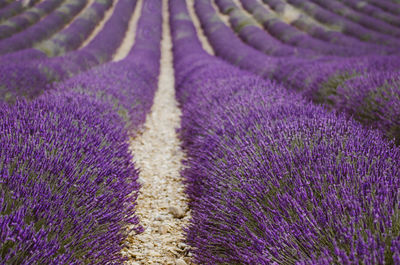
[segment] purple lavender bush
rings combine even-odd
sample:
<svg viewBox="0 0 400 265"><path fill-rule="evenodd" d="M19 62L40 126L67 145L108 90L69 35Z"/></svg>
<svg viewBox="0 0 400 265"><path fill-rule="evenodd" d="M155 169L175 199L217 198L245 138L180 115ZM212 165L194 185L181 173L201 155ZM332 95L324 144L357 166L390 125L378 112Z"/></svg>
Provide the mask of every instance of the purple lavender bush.
<svg viewBox="0 0 400 265"><path fill-rule="evenodd" d="M400 29L385 22L379 19L375 19L375 18L356 11L342 3L340 1L334 0L327 2L319 0L310 0L316 3L324 8L329 10L345 18L347 18L369 29L380 33L385 34L389 37L390 36L398 38L400 35Z"/></svg>
<svg viewBox="0 0 400 265"><path fill-rule="evenodd" d="M191 199L192 217L190 225L186 230L188 243L192 246L195 262L202 264L395 264L400 262L398 215L400 207L400 149L389 142L377 131L365 128L355 121L310 103L296 93L288 92L279 85L240 70L206 54L198 43L194 29L185 18L188 14L184 1L175 0L170 2L171 22L174 44L174 60L177 96L182 105L183 111L181 135L188 153L187 168L183 172L187 185L187 191Z"/></svg>
<svg viewBox="0 0 400 265"><path fill-rule="evenodd" d="M363 50L371 50L366 45L359 45L358 50L351 46L345 47L336 45L330 41L325 41L315 38L314 38L291 25L282 21L273 13L267 10L262 4L255 0L241 0L244 7L247 10L258 20L269 33L285 43L298 47L309 49L311 49L322 54L331 55L337 55L348 56L354 53L355 55L359 54ZM379 52L385 53L387 52L383 47ZM200 1L204 3L209 1Z"/></svg>
<svg viewBox="0 0 400 265"><path fill-rule="evenodd" d="M334 28L347 35L358 38L360 40L366 42L370 42L378 44L383 44L395 47L399 44L397 39L380 33L367 28L356 23L333 12L328 9L318 5L312 1L292 0L288 0L288 4L289 3L298 8L302 10L309 15L317 20Z"/></svg>
<svg viewBox="0 0 400 265"><path fill-rule="evenodd" d="M301 13L297 18L293 20L290 24L314 37L331 43L353 47L358 49L353 49L353 54L349 51L348 56L357 56L360 52L367 53L375 53L383 48L380 44L375 45L370 43L366 43L354 38L345 35L339 31L334 30L327 25L321 26L310 20L308 16ZM267 4L278 13L283 13L285 9L289 4L283 1L279 0L263 0L263 2ZM392 51L393 52L397 51L394 48Z"/></svg>
<svg viewBox="0 0 400 265"><path fill-rule="evenodd" d="M216 3L220 10L225 14L229 15L229 21L232 28L244 42L258 50L259 50L271 56L299 56L310 57L315 56L315 52L309 49L303 49L283 43L262 29L250 18L231 0L218 0Z"/></svg>
<svg viewBox="0 0 400 265"><path fill-rule="evenodd" d="M122 264L125 260L120 253L123 246L123 241L131 231L142 232L134 210L139 187L137 182L138 172L134 167L128 145L129 136L143 123L146 113L150 110L159 72L161 29L161 0L151 0L144 4L137 32L152 28L151 38L143 38L140 32L130 55L120 62L107 64L78 75L71 79L59 84L56 89L49 91L32 101L18 100L14 106L2 104L0 110L0 187L0 264ZM149 57L144 46L156 49Z"/></svg>
<svg viewBox="0 0 400 265"><path fill-rule="evenodd" d="M341 109L353 115L355 118L380 129L385 132L389 138L394 138L397 144L400 144L400 76L399 72L387 72L375 72L369 73L346 80L343 84L339 85L336 90L336 96L333 97L338 109Z"/></svg>
<svg viewBox="0 0 400 265"><path fill-rule="evenodd" d="M41 42L35 45L35 48L29 48L5 54L1 56L1 64L18 62L19 63L23 62L25 63L30 60L43 59L50 57L61 56L68 52L73 51L81 47L83 43L91 34L96 26L104 16L107 9L111 8L112 0L97 0L80 15L74 19L74 20L69 26L58 32L48 39Z"/></svg>
<svg viewBox="0 0 400 265"><path fill-rule="evenodd" d="M123 230L129 223L137 227L138 222L133 209L139 186L136 181L138 173L133 167L128 149L126 133L123 129L123 121L113 109L113 103L71 91L65 91L44 96L31 103L17 102L15 106L1 109L1 189L0 195L2 228L0 236L1 262L5 264L105 264L102 262L116 262L122 258L118 256L119 244L124 236Z"/></svg>
<svg viewBox="0 0 400 265"><path fill-rule="evenodd" d="M81 1L75 0L67 1L53 12L37 23L23 31L13 35L11 37L4 39L0 41L0 55L32 47L35 44L49 37L56 32L73 19L75 15L79 13L85 6L87 4L87 0Z"/></svg>
<svg viewBox="0 0 400 265"><path fill-rule="evenodd" d="M400 126L398 117L400 101L397 80L399 75L398 71L400 68L398 56L369 56L351 59L322 62L294 62L280 65L274 76L288 87L300 91L306 97L318 103L323 103L329 108L338 110L344 112L365 124L381 130L389 139L394 139L398 145L400 139L399 130Z"/></svg>
<svg viewBox="0 0 400 265"><path fill-rule="evenodd" d="M0 8L4 8L5 7L11 2L13 1L11 0L0 0Z"/></svg>
<svg viewBox="0 0 400 265"><path fill-rule="evenodd" d="M108 62L113 58L113 54L118 48L122 42L129 23L130 18L136 5L136 1L126 0L120 0L116 5L113 14L106 23L103 28L90 43L81 49L67 53L62 56L48 58L44 53L35 49L30 49L26 54L22 51L15 56L25 59L32 53L38 59L8 64L0 64L0 86L3 95L8 95L7 98L0 98L0 100L12 103L17 98L23 96L29 99L35 98L43 93L43 91L55 88L53 83L59 82L91 68ZM15 53L6 60L12 60Z"/></svg>
<svg viewBox="0 0 400 265"><path fill-rule="evenodd" d="M207 36L218 56L239 67L268 79L272 78L283 84L287 88L297 90L305 97L317 103L325 103L329 108L342 111L354 117L365 124L379 129L389 138L399 142L398 130L397 105L398 97L384 96L375 101L373 106L368 103L362 105L366 112L374 113L377 109L389 112L384 114L368 115L367 116L343 107L343 102L347 101L346 105L353 105L355 99L346 95L338 95L337 88L348 79L364 74L380 71L398 72L400 68L398 55L391 55L381 56L373 54L343 58L332 56L318 56L309 59L301 57L291 56L283 58L268 56L246 45L233 33L231 29L215 18L216 13L208 0L195 2L195 8ZM364 86L364 90L381 91L377 93L387 93L378 88ZM340 96L341 104L337 103Z"/></svg>
<svg viewBox="0 0 400 265"><path fill-rule="evenodd" d="M366 0L366 2L367 2L377 7L378 7L387 12L389 12L395 15L400 15L400 4L392 1L388 1L370 0Z"/></svg>
<svg viewBox="0 0 400 265"><path fill-rule="evenodd" d="M375 18L386 22L394 26L400 26L400 18L383 10L380 8L368 3L369 2L363 2L360 0L339 0L342 2L347 5L353 9L363 13L367 15L373 16Z"/></svg>
<svg viewBox="0 0 400 265"><path fill-rule="evenodd" d="M5 21L0 24L0 39L3 39L23 30L37 22L46 15L48 14L64 2L61 0L46 0L42 2L20 14L9 19Z"/></svg>
<svg viewBox="0 0 400 265"><path fill-rule="evenodd" d="M24 9L24 7L20 1L14 1L8 5L3 9L0 10L0 21L3 21L22 12Z"/></svg>
<svg viewBox="0 0 400 265"><path fill-rule="evenodd" d="M85 9L83 13L76 17L68 27L57 33L47 40L37 45L36 44L36 49L42 50L50 57L59 56L64 54L67 52L75 50L81 47L82 43L87 39L104 16L106 11L110 8L112 4L112 0L98 0L93 2L91 6Z"/></svg>

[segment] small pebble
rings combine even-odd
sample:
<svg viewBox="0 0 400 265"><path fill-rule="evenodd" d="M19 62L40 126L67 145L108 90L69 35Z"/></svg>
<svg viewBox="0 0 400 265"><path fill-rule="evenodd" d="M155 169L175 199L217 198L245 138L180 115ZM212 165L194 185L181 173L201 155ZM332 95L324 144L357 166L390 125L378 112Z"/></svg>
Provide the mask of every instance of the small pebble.
<svg viewBox="0 0 400 265"><path fill-rule="evenodd" d="M183 250L187 247L187 245L181 242L179 244L178 242L178 247Z"/></svg>
<svg viewBox="0 0 400 265"><path fill-rule="evenodd" d="M146 248L151 249L155 246L154 245L152 242L147 242L149 243L144 244Z"/></svg>
<svg viewBox="0 0 400 265"><path fill-rule="evenodd" d="M156 215L154 219L156 221L162 221L165 219L160 215Z"/></svg>
<svg viewBox="0 0 400 265"><path fill-rule="evenodd" d="M159 233L162 235L166 234L168 231L168 230L167 226L163 225L159 227Z"/></svg>
<svg viewBox="0 0 400 265"><path fill-rule="evenodd" d="M152 257L158 257L161 255L157 252L152 250L150 252L149 250L149 255Z"/></svg>
<svg viewBox="0 0 400 265"><path fill-rule="evenodd" d="M186 260L180 259L179 259L175 261L175 264L178 265L186 265L188 264L184 261Z"/></svg>
<svg viewBox="0 0 400 265"><path fill-rule="evenodd" d="M172 207L169 207L169 213L171 213L174 217L175 218L179 218L179 219L184 217L185 216L185 212L180 208L174 206L170 206Z"/></svg>

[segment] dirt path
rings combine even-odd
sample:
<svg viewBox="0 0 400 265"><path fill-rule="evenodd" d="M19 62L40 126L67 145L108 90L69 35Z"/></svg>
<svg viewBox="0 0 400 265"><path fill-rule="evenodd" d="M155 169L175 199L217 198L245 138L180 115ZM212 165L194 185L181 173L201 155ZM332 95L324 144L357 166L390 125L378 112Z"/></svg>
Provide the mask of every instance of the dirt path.
<svg viewBox="0 0 400 265"><path fill-rule="evenodd" d="M112 5L105 13L103 18L90 35L82 44L79 49L83 48L84 47L90 43L103 28L105 24L109 19L113 13L114 10L117 2L118 2L118 0L114 0Z"/></svg>
<svg viewBox="0 0 400 265"><path fill-rule="evenodd" d="M124 39L121 45L114 54L113 61L119 61L123 59L127 56L131 49L134 43L136 32L137 24L141 14L142 6L144 0L138 0L133 14L130 20L126 34Z"/></svg>
<svg viewBox="0 0 400 265"><path fill-rule="evenodd" d="M132 236L128 238L129 248L122 252L131 258L126 264L132 265L171 264L183 265L190 264L190 259L187 246L182 242L184 238L182 229L188 222L190 215L180 173L182 166L181 162L184 156L176 130L180 125L180 117L181 113L175 98L173 65L172 58L172 45L169 25L167 0L163 0L163 37L161 45L161 71L159 79L159 86L154 99L154 104L148 116L142 133L131 141L131 148L134 155L135 165L140 169L139 180L142 185L137 203L137 213L145 230L142 234Z"/></svg>

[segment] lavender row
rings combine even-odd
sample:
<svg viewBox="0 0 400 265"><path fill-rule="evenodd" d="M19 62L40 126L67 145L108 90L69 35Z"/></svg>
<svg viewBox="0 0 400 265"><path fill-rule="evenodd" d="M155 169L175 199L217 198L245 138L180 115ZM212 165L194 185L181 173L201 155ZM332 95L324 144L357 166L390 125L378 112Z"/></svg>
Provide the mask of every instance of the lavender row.
<svg viewBox="0 0 400 265"><path fill-rule="evenodd" d="M46 15L53 11L56 8L64 2L61 0L45 0L34 7L25 11L25 12L17 16L11 18L1 24L0 25L0 39L3 39L23 30L37 22Z"/></svg>
<svg viewBox="0 0 400 265"><path fill-rule="evenodd" d="M210 43L214 50L216 55L245 69L265 77L269 77L281 60L287 60L284 58L267 56L242 42L229 27L224 24L218 17L218 15L209 0L199 0L194 3L195 10L199 18L202 27Z"/></svg>
<svg viewBox="0 0 400 265"><path fill-rule="evenodd" d="M5 7L5 8L0 10L0 21L6 20L7 19L22 12L23 11L23 7L22 2L18 1L14 1Z"/></svg>
<svg viewBox="0 0 400 265"><path fill-rule="evenodd" d="M49 39L37 45L36 48L46 53L46 55L50 57L59 56L67 52L78 49L82 44L90 35L93 31L98 23L102 20L104 16L106 11L112 6L112 0L95 0L93 4L86 9L82 14L75 18L73 22L66 28L53 36Z"/></svg>
<svg viewBox="0 0 400 265"><path fill-rule="evenodd" d="M287 44L299 47L313 50L323 54L326 53L337 54L338 47L316 39L312 38L303 32L297 29L291 25L289 25L282 21L272 12L268 10L260 3L256 0L241 0L242 5L249 13L253 14L254 18L272 35Z"/></svg>
<svg viewBox="0 0 400 265"><path fill-rule="evenodd" d="M215 0L216 3L222 13L229 15L229 21L231 26L242 40L254 48L272 56L300 56L309 57L317 54L309 49L297 48L283 43L262 29L250 18L231 0Z"/></svg>
<svg viewBox="0 0 400 265"><path fill-rule="evenodd" d="M396 38L400 37L400 28L396 27L382 21L355 11L344 4L334 0L328 2L321 0L310 0L316 3L324 8L329 10L345 18L347 18L367 28L386 35L396 37Z"/></svg>
<svg viewBox="0 0 400 265"><path fill-rule="evenodd" d="M371 50L371 47L363 45L358 48L354 47L359 43L356 41L351 45L345 47L336 45L332 39L329 39L329 35L324 37L324 39L329 41L324 41L310 37L309 35L286 23L277 18L273 13L269 11L260 3L256 0L240 0L242 3L244 8L254 15L254 16L264 27L268 32L284 42L294 46L310 49L326 55L343 55L345 56L354 53L355 55L360 54L360 50L365 53ZM391 52L395 49L387 49L382 47L380 50L381 53L386 53ZM324 34L320 32L320 36ZM362 50L366 49L366 51Z"/></svg>
<svg viewBox="0 0 400 265"><path fill-rule="evenodd" d="M388 93L386 87L377 85L372 82L369 87L364 81L363 93L349 95L353 89L347 88L340 90L348 92L340 95L336 90L339 85L344 84L346 80L356 76L369 75L374 72L381 72L385 71L396 72L400 70L399 56L370 56L350 58L321 57L311 60L293 57L283 58L266 56L241 42L223 23L215 19L215 11L208 0L196 2L195 7L205 32L217 55L245 70L252 72L265 78L272 78L284 84L285 87L296 90L309 99L321 103L325 103L332 108L342 111L350 115L368 125L379 129L389 138L398 142L400 138L399 130L400 126L399 114L399 88L394 84ZM354 103L354 95L361 95ZM372 115L364 115L363 109ZM357 112L348 106L357 107Z"/></svg>
<svg viewBox="0 0 400 265"><path fill-rule="evenodd" d="M122 243L129 233L142 231L135 213L135 209L139 186L137 181L138 173L132 162L132 156L128 148L129 135L143 123L145 115L150 109L157 83L157 75L159 71L159 51L161 36L161 0L151 0L144 3L138 27L138 32L146 31L151 27L151 35L144 38L138 33L138 44L133 47L132 54L120 62L107 64L77 76L59 85L57 90L53 90L30 102L19 101L13 106L1 106L0 111L1 172L0 185L0 248L2 252L0 263L11 264L122 264L124 259L121 255ZM150 47L158 47L151 58L141 46L146 44Z"/></svg>
<svg viewBox="0 0 400 265"><path fill-rule="evenodd" d="M350 7L355 10L362 12L367 15L371 16L375 18L386 22L394 26L400 27L400 18L381 9L380 8L366 2L363 2L359 0L339 0Z"/></svg>
<svg viewBox="0 0 400 265"><path fill-rule="evenodd" d="M78 73L107 62L111 60L113 55L121 44L125 36L130 19L133 13L137 1L123 0L119 0L116 4L112 15L101 30L88 45L81 49L64 54L66 55L50 58L44 57L44 53L33 49L27 54L22 53L14 55L16 59L20 55L23 59L31 55L38 59L32 60L25 60L20 63L8 64L0 65L0 70L5 74L0 77L0 83L4 87L0 97L3 101L12 102L19 96L24 96L31 99L39 95L44 91L54 87L53 82L58 82L70 77Z"/></svg>
<svg viewBox="0 0 400 265"><path fill-rule="evenodd" d="M191 199L192 219L186 231L187 241L191 245L195 260L199 264L378 264L400 262L399 232L396 228L399 202L400 148L391 146L377 131L367 130L357 123L313 105L296 94L288 92L278 85L242 71L206 54L199 47L194 28L186 18L185 1L175 0L170 2L171 23L174 43L174 59L177 95L183 109L182 124L182 136L189 158L186 162L188 167L183 173L187 183L187 191Z"/></svg>
<svg viewBox="0 0 400 265"><path fill-rule="evenodd" d="M339 32L331 30L326 30L326 28L317 25L312 21L310 22L308 18L301 14L297 18L290 22L290 24L303 31L313 37L337 44L344 45L363 45L359 42L356 42L354 39L347 37ZM272 9L279 14L283 14L288 5L286 2L279 0L264 0L262 1Z"/></svg>
<svg viewBox="0 0 400 265"><path fill-rule="evenodd" d="M373 31L362 26L356 23L338 15L326 9L321 7L314 3L310 1L292 0L286 0L291 4L296 7L302 10L309 15L319 21L332 27L336 28L340 31L350 36L355 37L362 41L388 45L394 47L398 46L399 40L389 36Z"/></svg>
<svg viewBox="0 0 400 265"><path fill-rule="evenodd" d="M386 11L395 15L400 15L400 7L399 3L395 3L391 1L377 0L367 0L365 1Z"/></svg>
<svg viewBox="0 0 400 265"><path fill-rule="evenodd" d="M4 8L5 7L11 2L13 1L11 0L0 0L0 8Z"/></svg>
<svg viewBox="0 0 400 265"><path fill-rule="evenodd" d="M326 31L320 27L307 24L303 25L307 28L307 33L312 33L311 35L326 42L313 43L326 48L310 49L310 45L306 45L300 44L301 47L291 46L288 44L283 44L261 29L250 23L246 15L230 0L217 0L216 3L224 13L229 13L231 24L241 39L258 50L274 56L298 56L310 58L319 54L318 51L324 53L332 54L336 56L358 56L368 54L380 50L384 53L390 51L383 50L381 46L363 43L354 39L347 37L340 33L331 31ZM298 19L293 22L293 25L304 24L303 19ZM337 44L345 45L345 47L336 47L332 50L332 45ZM254 6L258 13L260 10L258 4ZM296 34L294 30L292 34Z"/></svg>
<svg viewBox="0 0 400 265"><path fill-rule="evenodd" d="M356 119L368 125L380 129L389 139L395 139L396 143L400 145L400 89L398 77L400 70L399 56L370 56L356 59L336 60L329 62L290 62L281 65L275 73L275 78L283 82L286 87L302 91L303 95L319 103L324 103L331 108L348 113Z"/></svg>
<svg viewBox="0 0 400 265"><path fill-rule="evenodd" d="M334 108L347 113L366 124L370 125L383 131L389 138L394 139L399 143L400 139L400 91L396 75L400 65L396 63L397 57L387 57L379 58L373 57L368 58L346 61L340 61L331 63L295 62L292 66L289 62L288 65L282 64L274 76L280 81L285 81L286 85L290 85L293 89L302 90L307 96L315 101L329 104ZM279 10L285 8L280 0L263 0ZM305 69L310 68L302 73L298 67ZM312 73L316 70L317 76ZM295 84L291 83L294 79Z"/></svg>
<svg viewBox="0 0 400 265"><path fill-rule="evenodd" d="M268 54L286 56L299 56L311 58L313 56L315 57L316 53L309 49L292 47L290 51L288 46L276 41L275 42L271 41L271 36L266 32L250 24L249 20L246 15L243 14L242 10L235 5L231 0L217 0L216 3L224 13L229 13L231 25L237 32L240 38L251 46ZM303 19L302 16L292 22L292 25L303 30L312 36L332 44L339 44L346 47L333 50L331 53L337 56L357 56L374 53L378 50L383 50L382 46L364 43L352 38L346 36L341 33L333 31L329 31L319 26L309 23L307 19ZM279 0L267 1L277 12L282 12L287 4L286 4ZM391 51L386 52L393 52L394 49Z"/></svg>
<svg viewBox="0 0 400 265"><path fill-rule="evenodd" d="M68 52L75 50L81 46L83 42L87 39L104 16L106 11L112 6L112 0L97 0L80 15L74 19L74 21L67 27L61 31L55 34L50 38L40 43L36 44L36 48L30 48L6 54L1 57L2 63L11 62L25 62L29 60L42 59L49 57L61 56Z"/></svg>
<svg viewBox="0 0 400 265"><path fill-rule="evenodd" d="M313 37L326 41L330 43L342 45L349 47L357 47L357 49L354 49L354 54L349 53L350 56L355 56L358 54L362 53L364 54L376 52L377 50L381 50L384 48L381 46L376 44L366 43L337 31L333 30L329 28L318 25L307 16L301 13L301 15L290 23L290 24L303 31ZM280 0L263 0L263 2L267 4L278 13L282 13L288 5L287 3ZM394 48L392 51L393 52L397 51Z"/></svg>
<svg viewBox="0 0 400 265"><path fill-rule="evenodd" d="M49 37L56 32L61 29L66 24L74 18L87 4L87 0L82 1L78 0L72 0L66 2L53 12L38 23L27 29L14 35L9 38L1 40L0 43L0 55L31 47L35 44Z"/></svg>
<svg viewBox="0 0 400 265"><path fill-rule="evenodd" d="M22 2L23 1L14 1L8 5L3 9L0 10L0 21L6 20L7 19L13 16L17 15L22 12L27 8ZM36 1L31 1L30 5L34 5L39 0L34 0Z"/></svg>

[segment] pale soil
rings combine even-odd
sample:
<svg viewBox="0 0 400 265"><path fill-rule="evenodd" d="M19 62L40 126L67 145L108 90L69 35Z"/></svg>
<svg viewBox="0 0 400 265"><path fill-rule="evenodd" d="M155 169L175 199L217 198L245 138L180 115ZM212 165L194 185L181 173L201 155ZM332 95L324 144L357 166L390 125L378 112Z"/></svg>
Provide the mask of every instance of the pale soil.
<svg viewBox="0 0 400 265"><path fill-rule="evenodd" d="M289 5L285 5L285 7L283 11L284 12L280 14L282 20L285 22L289 24L296 20L301 16L301 12L297 9Z"/></svg>
<svg viewBox="0 0 400 265"><path fill-rule="evenodd" d="M82 44L80 47L81 48L82 48L89 44L103 28L105 24L109 19L113 13L115 7L118 0L114 0L112 6L106 11L104 16L103 18L90 35Z"/></svg>
<svg viewBox="0 0 400 265"><path fill-rule="evenodd" d="M201 29L201 24L198 18L194 9L194 0L187 0L187 5L189 13L189 14L196 29L197 33L197 35L201 43L204 50L210 54L213 55L215 54L213 49L208 40L202 28Z"/></svg>
<svg viewBox="0 0 400 265"><path fill-rule="evenodd" d="M123 59L128 55L130 51L133 46L135 39L137 24L141 13L143 1L146 1L144 0L138 0L133 14L130 20L126 34L124 39L121 45L117 50L114 55L113 61L119 61Z"/></svg>
<svg viewBox="0 0 400 265"><path fill-rule="evenodd" d="M137 202L136 214L140 217L141 225L146 229L142 234L129 236L127 240L128 246L121 252L129 258L128 265L174 264L181 265L190 264L189 248L183 242L184 238L183 227L187 226L190 215L188 207L188 200L185 194L180 173L185 155L181 148L181 143L175 130L180 127L181 112L178 106L175 97L173 64L172 59L172 45L169 26L167 0L163 0L163 37L161 45L161 71L152 109L148 115L142 132L131 141L131 148L134 158L135 167L140 168L139 181L142 185Z"/></svg>

